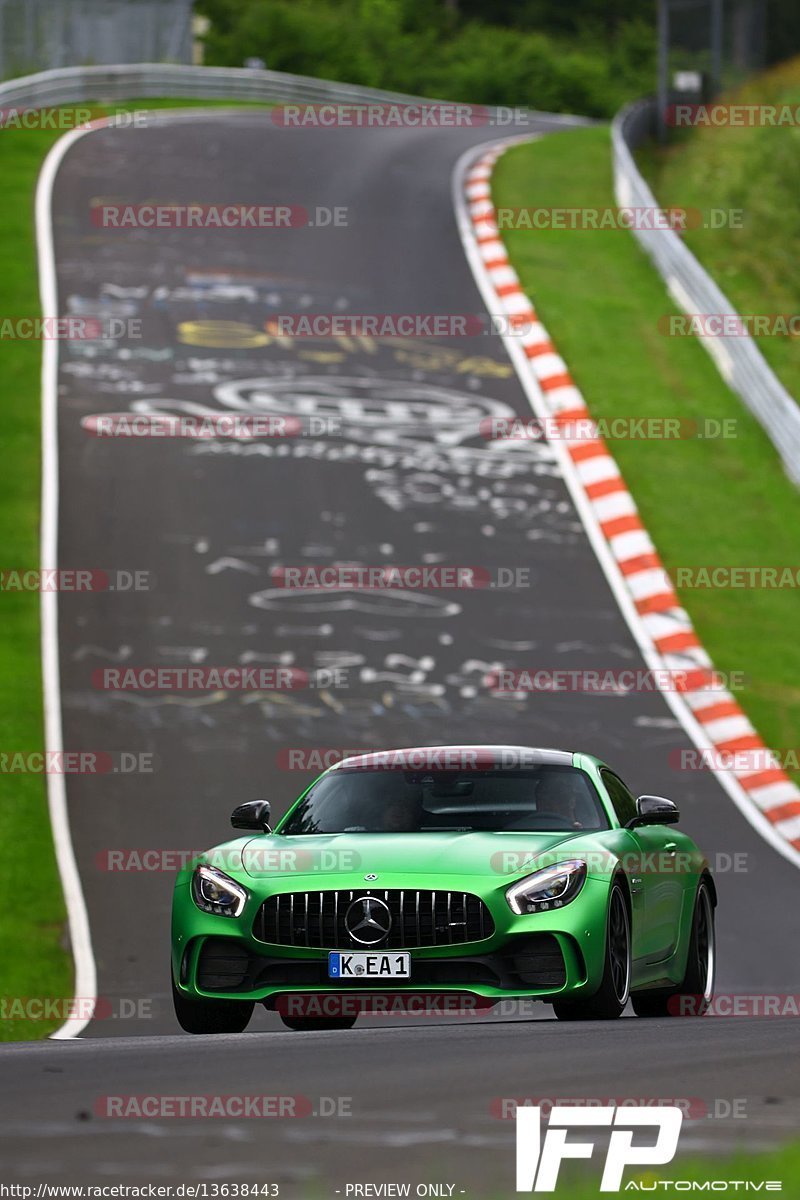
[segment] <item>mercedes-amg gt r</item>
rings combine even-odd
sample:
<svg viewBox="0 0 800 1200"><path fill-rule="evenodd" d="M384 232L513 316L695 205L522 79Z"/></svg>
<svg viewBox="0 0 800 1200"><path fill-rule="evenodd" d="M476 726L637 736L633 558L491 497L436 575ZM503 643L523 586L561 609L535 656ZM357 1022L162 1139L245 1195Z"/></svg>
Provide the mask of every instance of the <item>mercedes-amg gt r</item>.
<svg viewBox="0 0 800 1200"><path fill-rule="evenodd" d="M247 832L196 858L176 879L173 909L172 976L176 1015L181 1026L192 1034L243 1031L257 1002L277 1010L291 1029L350 1027L361 1011L385 1011L386 996L408 1003L443 996L485 1007L509 998L532 998L552 1004L558 1019L617 1018L629 1002L638 1016L699 1015L707 1009L714 989L716 889L706 860L691 839L674 828L680 813L669 799L645 795L636 799L613 769L589 754L508 746L451 746L396 750L347 758L327 770L308 787L272 831L268 800L249 801L233 810L232 825Z"/></svg>

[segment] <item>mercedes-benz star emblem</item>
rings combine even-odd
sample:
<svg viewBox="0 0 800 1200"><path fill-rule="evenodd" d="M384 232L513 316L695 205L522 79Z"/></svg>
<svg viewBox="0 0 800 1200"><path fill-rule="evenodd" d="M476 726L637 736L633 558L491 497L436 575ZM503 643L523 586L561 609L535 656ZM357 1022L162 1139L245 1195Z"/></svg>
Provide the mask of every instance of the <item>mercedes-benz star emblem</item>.
<svg viewBox="0 0 800 1200"><path fill-rule="evenodd" d="M389 909L385 902L376 897L366 896L354 900L350 905L345 915L345 927L353 940L363 945L373 946L384 940L392 927L392 917Z"/></svg>
<svg viewBox="0 0 800 1200"><path fill-rule="evenodd" d="M378 878L377 874L373 873L369 873L364 876L365 881L374 881Z"/></svg>

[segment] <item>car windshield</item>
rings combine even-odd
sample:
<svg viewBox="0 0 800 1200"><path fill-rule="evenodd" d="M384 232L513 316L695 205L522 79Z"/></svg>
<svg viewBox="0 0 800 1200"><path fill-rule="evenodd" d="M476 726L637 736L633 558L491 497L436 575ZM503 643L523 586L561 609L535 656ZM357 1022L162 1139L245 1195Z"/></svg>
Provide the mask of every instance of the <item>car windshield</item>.
<svg viewBox="0 0 800 1200"><path fill-rule="evenodd" d="M440 771L409 771L362 768L336 769L319 780L277 830L281 835L435 832L458 831L510 831L555 832L608 829L609 823L593 785L585 773L570 766L543 765L531 768Z"/></svg>

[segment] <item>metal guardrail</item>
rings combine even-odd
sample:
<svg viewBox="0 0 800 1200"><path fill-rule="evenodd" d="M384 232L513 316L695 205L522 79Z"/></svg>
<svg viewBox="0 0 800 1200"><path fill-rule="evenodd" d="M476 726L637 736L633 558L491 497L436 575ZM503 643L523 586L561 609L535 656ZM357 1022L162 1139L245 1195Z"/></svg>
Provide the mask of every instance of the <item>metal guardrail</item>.
<svg viewBox="0 0 800 1200"><path fill-rule="evenodd" d="M56 69L0 83L0 107L56 105L88 100L107 101L175 95L188 98L317 103L330 102L363 104L379 101L407 102L417 98L350 85L258 69L200 67L175 64L146 63L134 65L87 66Z"/></svg>
<svg viewBox="0 0 800 1200"><path fill-rule="evenodd" d="M715 362L722 377L760 423L777 449L787 474L795 484L800 485L800 407L771 370L749 333L736 336L705 337L700 340ZM633 233L666 283L669 294L685 314L719 314L738 315L735 308L674 231L668 229L638 230ZM656 103L651 99L636 102L622 109L612 123L613 168L616 200L621 207L658 208L658 202L635 164L632 151L655 131Z"/></svg>
<svg viewBox="0 0 800 1200"><path fill-rule="evenodd" d="M27 107L31 108L92 100L113 102L127 99L172 96L185 98L318 104L328 103L368 105L372 103L421 104L451 106L450 102L261 69L207 67L153 63L88 66L55 69L0 83L0 108ZM521 117L516 123L509 120L511 110L472 105L487 115L487 141L495 127L509 133L526 126L528 117L557 126L592 125L590 120L576 115L543 113L525 109L512 110ZM494 119L502 112L504 119Z"/></svg>

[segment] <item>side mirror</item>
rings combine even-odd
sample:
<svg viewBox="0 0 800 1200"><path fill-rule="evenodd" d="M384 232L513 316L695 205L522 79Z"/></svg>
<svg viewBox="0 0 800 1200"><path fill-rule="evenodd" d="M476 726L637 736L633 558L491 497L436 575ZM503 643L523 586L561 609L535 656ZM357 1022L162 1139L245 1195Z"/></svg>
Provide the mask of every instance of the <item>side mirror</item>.
<svg viewBox="0 0 800 1200"><path fill-rule="evenodd" d="M255 800L239 804L231 813L231 824L235 829L253 830L266 833L270 832L270 803L265 800Z"/></svg>
<svg viewBox="0 0 800 1200"><path fill-rule="evenodd" d="M669 799L662 797L650 795L644 795L637 798L636 805L638 815L627 822L625 828L629 829L645 825L661 825L674 824L678 822L680 815L678 807Z"/></svg>

